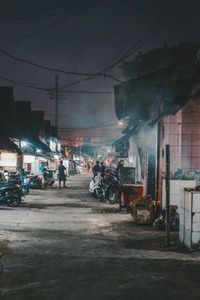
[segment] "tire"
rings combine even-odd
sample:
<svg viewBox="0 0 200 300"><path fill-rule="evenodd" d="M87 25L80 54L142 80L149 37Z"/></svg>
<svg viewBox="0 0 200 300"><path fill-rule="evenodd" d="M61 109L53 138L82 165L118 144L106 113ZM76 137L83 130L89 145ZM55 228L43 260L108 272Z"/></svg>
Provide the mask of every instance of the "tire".
<svg viewBox="0 0 200 300"><path fill-rule="evenodd" d="M16 192L14 195L13 199L9 200L7 203L7 205L11 207L15 207L19 206L21 202L21 197L22 199L21 194L20 192Z"/></svg>
<svg viewBox="0 0 200 300"><path fill-rule="evenodd" d="M115 189L110 189L108 195L108 199L110 204L113 204L117 202L118 196L118 191L114 190Z"/></svg>

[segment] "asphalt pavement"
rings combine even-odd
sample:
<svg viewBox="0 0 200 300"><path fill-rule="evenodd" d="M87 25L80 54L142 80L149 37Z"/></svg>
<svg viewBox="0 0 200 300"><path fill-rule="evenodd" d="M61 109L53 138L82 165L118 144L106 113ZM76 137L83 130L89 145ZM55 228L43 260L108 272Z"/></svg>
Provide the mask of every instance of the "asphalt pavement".
<svg viewBox="0 0 200 300"><path fill-rule="evenodd" d="M171 233L172 246L167 249L165 245L165 232L153 230L152 226L135 225L130 214L124 209L119 213L118 206L100 202L89 195L88 188L90 175L68 177L67 188L60 188L56 185L50 190L32 190L20 207L16 208L1 206L0 211L1 228L0 235L0 259L1 299L18 300L80 300L84 300L159 299L168 299L172 300L181 297L185 299L200 299L200 252L187 252L178 243L178 233Z"/></svg>

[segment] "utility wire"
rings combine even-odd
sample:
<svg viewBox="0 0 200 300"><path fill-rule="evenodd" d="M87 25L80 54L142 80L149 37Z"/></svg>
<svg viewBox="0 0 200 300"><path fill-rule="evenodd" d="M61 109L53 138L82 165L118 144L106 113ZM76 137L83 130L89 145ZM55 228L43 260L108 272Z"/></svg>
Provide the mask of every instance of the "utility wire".
<svg viewBox="0 0 200 300"><path fill-rule="evenodd" d="M63 3L56 5L41 9L25 11L23 12L16 12L12 13L0 14L0 18L6 18L4 17L11 18L21 18L33 16L37 14L45 13L53 10L55 13L55 10L61 8L66 7L70 8L75 6L76 4L80 4L86 2L85 0L80 0L76 1L68 2L64 1ZM2 21L13 20L11 19L5 19ZM40 17L44 17L44 14L43 16ZM73 5L70 5L71 4Z"/></svg>
<svg viewBox="0 0 200 300"><path fill-rule="evenodd" d="M14 60L24 63L28 64L41 69L58 73L61 73L69 75L74 75L91 76L104 76L104 74L98 73L85 73L70 71L62 70L64 69L53 68L46 66L33 62L33 61L18 57L7 52L7 51L0 49L0 53ZM109 74L108 78L110 76Z"/></svg>
<svg viewBox="0 0 200 300"><path fill-rule="evenodd" d="M73 16L83 12L84 11L96 5L101 1L103 0L96 0L98 1L94 1L78 10L72 13L57 20L53 22L46 25L45 26L33 31L12 42L6 44L6 45L0 47L3 48L12 45L27 39L50 28L64 21Z"/></svg>
<svg viewBox="0 0 200 300"><path fill-rule="evenodd" d="M102 73L106 76L104 77L109 77L117 81L121 82L123 82L108 74L112 69L123 61L123 60L128 58L136 53L140 48L153 39L153 37L162 31L168 24L167 20L163 23L161 20L154 25L153 26L145 35L130 47L118 60L114 63L100 71L99 73ZM93 79L95 77L88 77L88 78L81 80L76 81L71 83L64 87L70 87L89 80ZM158 29L155 31L153 30Z"/></svg>
<svg viewBox="0 0 200 300"><path fill-rule="evenodd" d="M61 73L69 75L76 75L89 76L89 78L87 78L83 81L91 79L90 75L91 76L105 76L109 77L114 80L121 83L122 81L118 79L111 75L106 74L111 71L114 67L120 63L125 59L129 57L135 53L138 49L146 43L146 40L148 36L148 41L150 40L165 27L166 27L167 24L165 24L160 27L155 32L155 26L157 27L161 23L159 22L151 28L145 35L145 36L135 43L127 50L123 56L119 58L116 62L108 66L99 72L95 73L88 73L78 72L68 71L56 68L45 66L27 59L21 58L11 54L4 50L0 49L0 53L12 59L16 60L20 62L26 63L38 68L54 72ZM76 84L80 82L79 81L74 83L72 84ZM67 86L73 86L71 85L69 85Z"/></svg>
<svg viewBox="0 0 200 300"><path fill-rule="evenodd" d="M113 92L111 91L95 91L79 90L62 90L61 88L61 92L65 94L65 93L68 94L113 94Z"/></svg>
<svg viewBox="0 0 200 300"><path fill-rule="evenodd" d="M102 76L103 75L112 79L119 82L123 82L122 81L110 75L102 73L104 72L108 72L117 65L124 59L129 57L129 56L135 54L133 53L141 47L141 42L143 42L142 45L146 44L146 37L149 36L148 41L152 39L154 35L161 31L166 25L165 23L163 26L159 27L157 31L155 32L153 31L155 26L149 31L151 32L147 32L143 38L142 38L137 42L132 45L130 49L127 50L123 56L114 63L100 71L101 72L90 74L92 75L82 80L79 80L71 83L63 87L70 87L86 81L90 80L94 78L94 76L100 75ZM11 58L31 64L40 68L44 68L53 71L61 71L67 73L72 73L75 75L83 75L85 76L89 74L87 73L72 72L56 69L54 69L37 64L28 60L22 59L14 56L10 54L3 50L0 50L0 54L1 53L10 57ZM14 83L22 85L26 87L40 89L44 90L44 88L32 86L33 85L22 83L24 84L17 82ZM0 79L12 82L12 83L15 81L4 77L1 77ZM158 26L160 23L159 21Z"/></svg>
<svg viewBox="0 0 200 300"><path fill-rule="evenodd" d="M104 77L108 77L112 79L121 83L124 82L108 74L107 73L111 71L114 67L120 63L126 58L130 57L132 55L148 42L157 34L166 27L167 24L165 23L154 32L153 30L160 24L160 20L157 24L152 27L150 31L149 31L141 38L135 43L125 52L123 56L122 56L114 63L106 67L97 73L102 74L104 74ZM87 78L73 82L64 86L65 87L71 87L80 83L93 79L94 77L89 76ZM147 40L146 40L149 35L150 34L151 34L149 39Z"/></svg>
<svg viewBox="0 0 200 300"><path fill-rule="evenodd" d="M148 42L152 40L153 37L159 33L167 26L168 22L165 22L165 23L161 25L161 23L160 22L155 25L140 39L135 44L131 46L129 50L128 50L114 63L104 69L105 74L108 75L107 73L111 71L113 68L119 64L124 60L135 54L136 54L137 51ZM160 24L161 26L159 26ZM156 29L158 30L155 30Z"/></svg>
<svg viewBox="0 0 200 300"><path fill-rule="evenodd" d="M46 91L51 91L52 89L53 88L49 88L40 86L36 86L32 84L28 83L25 83L21 81L19 81L9 78L2 76L0 76L0 79L7 82L17 85L22 86L28 88L39 90Z"/></svg>
<svg viewBox="0 0 200 300"><path fill-rule="evenodd" d="M39 86L41 85L35 85L31 83L26 82L17 80L11 78L3 77L5 76L0 76L0 79L7 82L17 85L22 86L28 88L39 90L47 92L52 92L50 91L55 90L51 88L53 87ZM111 91L96 91L78 90L68 90L58 89L58 92L65 94L113 94L113 92ZM38 93L26 99L33 99L31 98L37 96L41 93ZM59 99L62 100L66 100L64 99Z"/></svg>

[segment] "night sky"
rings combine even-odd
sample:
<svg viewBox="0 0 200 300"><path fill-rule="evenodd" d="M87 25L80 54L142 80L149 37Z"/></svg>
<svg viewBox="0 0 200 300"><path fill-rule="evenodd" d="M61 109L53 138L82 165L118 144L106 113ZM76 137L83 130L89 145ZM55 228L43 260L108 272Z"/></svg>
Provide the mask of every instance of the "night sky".
<svg viewBox="0 0 200 300"><path fill-rule="evenodd" d="M133 58L138 51L146 51L150 49L163 46L164 44L171 45L186 41L199 42L200 30L200 21L199 17L200 1L196 0L170 0L166 1L154 0L56 0L36 0L32 1L22 0L7 0L0 3L0 49L18 58L22 58L50 68L74 72L95 74L100 72L117 61L133 46L133 52L129 59ZM0 86L14 86L15 100L31 100L33 110L44 110L46 119L54 120L54 102L49 96L48 90L54 87L55 74L59 75L59 84L64 90L59 103L59 127L100 127L117 123L114 110L114 101L113 86L119 82L108 77L100 76L92 76L92 79L70 86L74 82L88 78L88 76L72 75L45 70L18 61L0 53ZM121 81L125 80L118 63L108 74ZM107 94L99 93L95 94L79 93L65 93L68 89L78 91L111 92ZM36 88L27 88L28 85ZM5 81L3 78L12 82ZM19 83L25 86L15 84Z"/></svg>

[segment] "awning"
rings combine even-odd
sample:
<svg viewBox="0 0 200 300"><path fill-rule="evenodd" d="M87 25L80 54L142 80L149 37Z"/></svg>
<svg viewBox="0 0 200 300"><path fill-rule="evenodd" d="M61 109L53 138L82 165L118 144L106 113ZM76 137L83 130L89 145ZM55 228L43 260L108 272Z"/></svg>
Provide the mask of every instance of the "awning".
<svg viewBox="0 0 200 300"><path fill-rule="evenodd" d="M0 149L5 150L16 152L21 153L21 152L17 145L13 142L7 137L0 137Z"/></svg>
<svg viewBox="0 0 200 300"><path fill-rule="evenodd" d="M115 147L122 145L124 145L129 142L129 138L134 135L138 133L140 129L140 127L138 126L136 126L132 128L127 127L127 128L123 130L123 133L125 133L125 135L117 140L111 145L113 146L117 146Z"/></svg>
<svg viewBox="0 0 200 300"><path fill-rule="evenodd" d="M124 145L129 142L129 135L126 135L113 142L112 146L118 147L119 146Z"/></svg>
<svg viewBox="0 0 200 300"><path fill-rule="evenodd" d="M35 153L37 155L44 154L49 155L51 153L51 149L38 138L32 137L24 137L22 140L22 138L20 139L23 146L22 148L22 152L24 153L28 152L29 153ZM26 144L27 142L27 146Z"/></svg>

